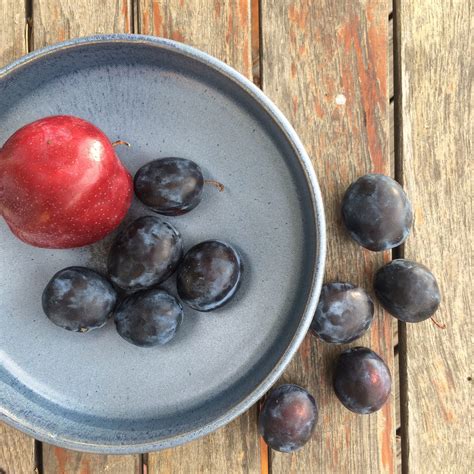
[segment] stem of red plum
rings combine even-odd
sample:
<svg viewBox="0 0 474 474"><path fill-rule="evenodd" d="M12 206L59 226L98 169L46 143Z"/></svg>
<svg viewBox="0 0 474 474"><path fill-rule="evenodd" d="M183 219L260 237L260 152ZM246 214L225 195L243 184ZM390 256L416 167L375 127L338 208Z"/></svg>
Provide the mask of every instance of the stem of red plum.
<svg viewBox="0 0 474 474"><path fill-rule="evenodd" d="M127 142L123 140L118 140L113 142L112 141L112 146L115 147L119 145L124 145L128 147L132 146Z"/></svg>
<svg viewBox="0 0 474 474"><path fill-rule="evenodd" d="M209 179L205 179L203 183L208 184L214 186L219 192L223 192L225 188L223 184L217 181Z"/></svg>

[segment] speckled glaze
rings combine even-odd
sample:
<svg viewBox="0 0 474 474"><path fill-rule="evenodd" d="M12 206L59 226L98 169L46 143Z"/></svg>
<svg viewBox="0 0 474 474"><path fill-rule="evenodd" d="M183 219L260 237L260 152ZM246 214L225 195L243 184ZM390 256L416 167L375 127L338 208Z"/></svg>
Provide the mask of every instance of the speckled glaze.
<svg viewBox="0 0 474 474"><path fill-rule="evenodd" d="M229 304L205 316L185 307L184 320L175 338L164 346L141 349L125 342L117 333L112 322L86 334L68 332L50 323L41 311L41 294L51 275L64 267L82 265L105 273L106 255L115 234L90 247L58 251L29 247L14 237L2 220L0 230L0 419L39 439L76 450L106 453L138 453L176 446L223 426L254 404L279 377L304 338L316 308L325 260L325 225L320 190L309 158L290 124L264 94L236 71L210 56L182 44L153 37L117 35L76 39L33 53L0 70L0 145L20 126L44 116L63 113L79 116L94 123L113 141L120 139L130 142L131 148L117 147L117 154L133 175L144 163L160 157L179 156L196 161L206 178L218 180L226 186L222 194L204 187L202 203L185 216L165 218L183 234L186 250L203 240L218 239L233 245L242 257L245 273L239 292ZM136 199L123 226L148 211ZM162 285L176 296L173 278Z"/></svg>

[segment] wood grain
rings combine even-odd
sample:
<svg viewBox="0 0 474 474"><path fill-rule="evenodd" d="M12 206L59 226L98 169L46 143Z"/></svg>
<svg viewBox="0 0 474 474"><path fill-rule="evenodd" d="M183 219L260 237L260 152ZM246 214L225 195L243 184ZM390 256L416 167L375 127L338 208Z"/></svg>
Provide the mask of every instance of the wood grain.
<svg viewBox="0 0 474 474"><path fill-rule="evenodd" d="M147 474L197 473L201 474L228 473L236 474L241 473L250 473L255 474L260 472L260 459L258 438L256 432L256 410L252 409L217 432L182 446L160 452L148 454Z"/></svg>
<svg viewBox="0 0 474 474"><path fill-rule="evenodd" d="M90 35L100 33L123 32L130 32L132 27L131 12L131 0L103 0L99 2L92 0L33 0L33 44L36 49L60 41L74 37ZM55 447L47 444L43 444L43 468L45 474L64 474L85 473L90 474L107 472L120 474L139 473L141 468L141 456L104 456L80 453Z"/></svg>
<svg viewBox="0 0 474 474"><path fill-rule="evenodd" d="M35 466L35 462L34 439L0 422L0 473L14 474L33 473Z"/></svg>
<svg viewBox="0 0 474 474"><path fill-rule="evenodd" d="M194 46L214 56L230 65L249 78L252 78L251 9L251 4L250 0L138 0L138 25L139 33L165 37Z"/></svg>
<svg viewBox="0 0 474 474"><path fill-rule="evenodd" d="M44 444L43 447L43 474L100 474L104 473L111 474L137 474L141 473L141 458L139 455L133 456L123 456L101 455L77 452Z"/></svg>
<svg viewBox="0 0 474 474"><path fill-rule="evenodd" d="M260 0L250 0L251 4L251 47L252 69L252 78L254 83L259 87L261 87L261 59L260 52L261 48L260 41L260 36L261 26L260 21L261 17L260 12Z"/></svg>
<svg viewBox="0 0 474 474"><path fill-rule="evenodd" d="M395 409L394 408L395 414L395 426L397 431L401 426L400 401L400 384L399 361L399 347L397 346L394 352L394 367L392 375L392 388L394 405Z"/></svg>
<svg viewBox="0 0 474 474"><path fill-rule="evenodd" d="M19 57L27 52L27 47L25 39L25 30L26 26L25 15L25 5L17 0L0 0L0 67L1 67Z"/></svg>
<svg viewBox="0 0 474 474"><path fill-rule="evenodd" d="M270 0L262 0L263 90L284 112L293 124L303 141L319 176L327 213L328 253L326 280L350 281L363 286L371 292L372 274L390 255L372 253L357 246L348 238L340 223L340 203L344 190L355 178L368 172L391 174L392 168L389 146L388 95L388 2L379 0L343 2L300 0L283 0L277 3ZM327 346L308 335L282 380L306 386L317 398L320 408L320 421L311 443L293 455L272 453L271 464L273 473L311 473L315 472L386 473L395 471L395 425L393 403L388 403L381 411L369 416L358 416L344 409L334 396L331 385L330 369L337 355L344 348ZM378 352L393 368L392 319L377 307L376 317L370 333L354 345L366 345Z"/></svg>
<svg viewBox="0 0 474 474"><path fill-rule="evenodd" d="M95 0L33 0L33 41L35 49L54 43L75 37L106 33L130 33L132 27L131 10L131 0L103 0L99 2Z"/></svg>
<svg viewBox="0 0 474 474"><path fill-rule="evenodd" d="M472 270L473 266L473 158L472 140L474 135L471 113L473 106L472 78L473 70L473 3L462 0L421 0L414 2L396 0L397 39L399 47L397 79L399 84L397 115L401 129L400 156L404 185L413 204L415 217L414 229L405 246L404 257L421 262L430 268L438 279L443 301L435 317L448 327L444 330L437 329L430 321L405 326L402 333L403 347L406 351L402 376L403 423L405 430L402 434L404 466L405 472L422 473L442 472L457 473L471 472L474 461L472 446L472 338L470 330L473 304Z"/></svg>
<svg viewBox="0 0 474 474"><path fill-rule="evenodd" d="M248 77L252 79L251 12L250 0L189 0L185 1L179 0L160 1L138 0L138 32L170 38L196 47L224 61ZM178 448L148 455L148 474L185 472L220 473L260 472L260 457L258 436L256 430L256 407L252 409L224 428L204 438Z"/></svg>
<svg viewBox="0 0 474 474"><path fill-rule="evenodd" d="M27 52L27 48L25 32L26 24L24 3L16 0L0 0L0 68ZM20 474L26 472L33 472L35 464L34 440L20 432L0 422L0 472L4 472L14 474Z"/></svg>

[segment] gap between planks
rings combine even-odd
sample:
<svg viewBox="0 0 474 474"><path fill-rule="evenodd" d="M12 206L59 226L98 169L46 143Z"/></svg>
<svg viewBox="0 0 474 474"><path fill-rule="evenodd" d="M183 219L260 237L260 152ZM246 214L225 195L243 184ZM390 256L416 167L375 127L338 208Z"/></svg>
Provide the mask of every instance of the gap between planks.
<svg viewBox="0 0 474 474"><path fill-rule="evenodd" d="M255 85L260 88L262 87L262 76L263 72L262 59L262 25L261 4L261 0L251 0L251 46L252 68L252 79ZM261 474L271 474L271 450L265 442L263 437L259 436L260 462ZM257 403L257 422L263 403L263 399Z"/></svg>
<svg viewBox="0 0 474 474"><path fill-rule="evenodd" d="M400 25L396 0L393 0L390 17L391 57L389 63L391 67L390 74L392 88L390 114L393 161L395 165L394 174L395 179L403 188L403 170L401 146L401 125L400 120L401 76L399 50L401 42ZM395 320L397 331L397 356L395 360L398 368L396 392L397 398L396 408L397 430L396 444L397 450L397 469L399 473L408 473L407 455L408 451L408 438L405 429L407 421L406 403L407 387L406 354L407 347L406 342L406 324ZM392 259L403 258L404 254L404 244L392 251Z"/></svg>

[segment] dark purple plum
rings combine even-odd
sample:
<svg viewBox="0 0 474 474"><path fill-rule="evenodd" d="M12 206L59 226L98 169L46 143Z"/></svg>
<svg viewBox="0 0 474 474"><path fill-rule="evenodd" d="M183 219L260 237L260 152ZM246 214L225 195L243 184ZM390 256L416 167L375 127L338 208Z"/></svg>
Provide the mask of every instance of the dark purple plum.
<svg viewBox="0 0 474 474"><path fill-rule="evenodd" d="M68 267L56 273L49 282L42 293L42 304L45 314L54 324L70 331L84 332L104 326L111 315L117 300L117 295L111 283L101 275L94 271L83 267Z"/></svg>
<svg viewBox="0 0 474 474"><path fill-rule="evenodd" d="M108 256L108 272L112 281L118 286L126 290L136 290L148 288L158 284L167 279L176 269L182 257L183 251L181 234L171 225L154 216L145 216L135 220L123 231L117 237L113 243Z"/></svg>
<svg viewBox="0 0 474 474"><path fill-rule="evenodd" d="M151 161L139 169L135 176L134 181L135 194L143 203L157 213L170 216L177 216L188 212L195 208L201 201L204 181L201 169L195 162L187 159L171 157Z"/></svg>
<svg viewBox="0 0 474 474"><path fill-rule="evenodd" d="M355 413L362 414L369 414L378 410L383 406L388 399L391 391L391 377L389 369L383 360L373 351L367 348L361 347L357 347L345 351L339 355L336 366L333 379L333 384L336 395L344 406Z"/></svg>
<svg viewBox="0 0 474 474"><path fill-rule="evenodd" d="M379 174L369 174L361 177L350 185L343 198L342 205L342 215L343 221L351 237L362 246L373 251L381 251L396 247L405 241L409 234L413 219L411 204L401 186L390 177Z"/></svg>
<svg viewBox="0 0 474 474"><path fill-rule="evenodd" d="M339 344L350 342L360 337L370 326L373 319L374 311L374 306L372 301L368 294L361 288L348 283L327 283L322 288L320 298L311 326L312 332L317 335L326 342Z"/></svg>
<svg viewBox="0 0 474 474"><path fill-rule="evenodd" d="M181 304L174 297L164 290L156 289L140 291L129 296L121 303L115 312L114 318L117 330L121 337L133 344L142 347L148 347L167 344L175 335L183 319L183 310Z"/></svg>
<svg viewBox="0 0 474 474"><path fill-rule="evenodd" d="M290 384L285 384L269 392L261 410L258 421L259 431L268 445L273 449L278 451L287 453L295 451L301 448L307 443L311 436L317 423L318 415L318 409L314 398L304 389L298 385Z"/></svg>
<svg viewBox="0 0 474 474"><path fill-rule="evenodd" d="M405 259L396 259L382 267L377 272L374 279L374 288L376 296L387 311L401 321L416 323L427 319L433 315L439 307L441 299L440 291L435 277L424 265Z"/></svg>
<svg viewBox="0 0 474 474"><path fill-rule="evenodd" d="M211 311L225 304L233 297L237 290L241 279L242 265L239 254L229 245L223 242L215 240L210 240L197 244L188 251L179 267L177 277L177 287L180 298L188 305L197 311Z"/></svg>

